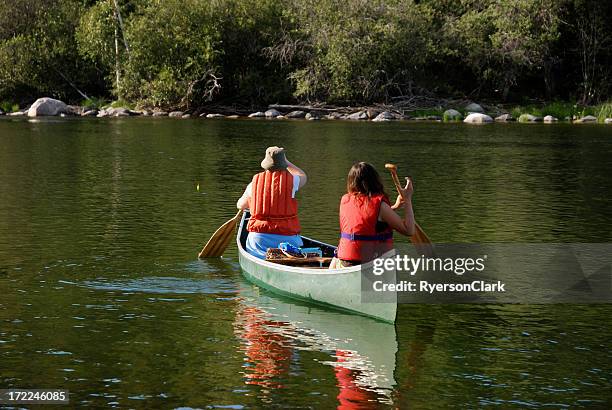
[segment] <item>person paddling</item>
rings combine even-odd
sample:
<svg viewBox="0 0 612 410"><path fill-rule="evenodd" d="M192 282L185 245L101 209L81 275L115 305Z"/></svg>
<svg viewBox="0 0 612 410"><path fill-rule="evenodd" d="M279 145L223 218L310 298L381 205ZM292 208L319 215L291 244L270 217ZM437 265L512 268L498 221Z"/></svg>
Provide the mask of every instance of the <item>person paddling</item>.
<svg viewBox="0 0 612 410"><path fill-rule="evenodd" d="M287 160L284 148L274 146L266 149L266 153L261 165L264 171L256 174L246 188L243 195L237 202L238 209L250 209L251 216L247 225L248 235L246 243L246 249L250 254L265 260L267 248L278 248L281 242L286 242L300 248L303 244L300 234L301 229L298 217L298 204L295 198L296 192L306 184L307 177L304 171Z"/></svg>
<svg viewBox="0 0 612 410"><path fill-rule="evenodd" d="M356 265L368 262L393 248L393 230L407 236L412 236L415 231L415 220L411 202L413 187L411 180L407 178L406 186L402 189L394 205L390 204L389 198L385 191L379 175L375 168L370 164L365 162L360 162L353 165L349 172L347 182L347 193L341 198L339 214L341 236L337 251L337 256L330 265L331 269ZM404 207L404 219L397 215L395 210Z"/></svg>

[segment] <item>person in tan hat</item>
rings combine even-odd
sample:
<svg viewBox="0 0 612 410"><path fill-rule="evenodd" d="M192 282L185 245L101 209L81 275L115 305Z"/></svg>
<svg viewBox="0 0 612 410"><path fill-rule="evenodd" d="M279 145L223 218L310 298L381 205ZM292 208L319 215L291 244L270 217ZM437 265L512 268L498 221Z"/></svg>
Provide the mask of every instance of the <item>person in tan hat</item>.
<svg viewBox="0 0 612 410"><path fill-rule="evenodd" d="M237 203L238 209L249 209L251 214L247 227L249 233L246 243L246 250L254 256L264 259L268 248L278 248L281 242L287 242L299 248L303 245L300 234L300 225L298 217L298 206L295 198L296 192L306 184L307 177L304 171L287 160L284 148L274 146L266 149L266 153L261 165L264 171L256 174Z"/></svg>

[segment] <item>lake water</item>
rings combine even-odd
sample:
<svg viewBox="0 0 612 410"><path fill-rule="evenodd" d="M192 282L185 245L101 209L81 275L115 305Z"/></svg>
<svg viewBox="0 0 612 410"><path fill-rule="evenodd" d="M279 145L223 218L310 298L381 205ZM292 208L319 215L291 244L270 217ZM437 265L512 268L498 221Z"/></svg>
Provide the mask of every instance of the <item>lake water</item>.
<svg viewBox="0 0 612 410"><path fill-rule="evenodd" d="M337 208L349 167L356 160L370 161L381 171L385 162L397 162L401 175L412 175L415 185L414 204L418 222L435 242L610 242L612 238L612 127L583 125L505 124L478 126L405 122L380 124L369 123L241 120L107 119L47 119L32 121L5 118L0 121L0 388L65 388L71 391L71 406L110 406L140 408L210 407L231 408L295 407L304 408L433 408L609 408L612 404L612 307L608 305L401 305L395 327L357 316L333 312L270 295L242 279L233 244L221 260L199 261L194 257L216 227L235 214L235 202L258 167L267 145L285 146L289 159L307 171L309 182L299 194L303 233L331 242L338 238ZM391 192L391 179L385 174L384 182Z"/></svg>

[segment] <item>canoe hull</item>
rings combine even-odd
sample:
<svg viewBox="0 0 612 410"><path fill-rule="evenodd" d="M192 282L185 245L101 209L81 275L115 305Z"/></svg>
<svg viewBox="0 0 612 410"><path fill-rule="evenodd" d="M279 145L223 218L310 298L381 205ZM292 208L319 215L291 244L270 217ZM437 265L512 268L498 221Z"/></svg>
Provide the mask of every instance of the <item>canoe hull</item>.
<svg viewBox="0 0 612 410"><path fill-rule="evenodd" d="M240 239L241 233L247 227L245 222L248 218L248 212L243 217L239 230L237 242L239 253L239 260L243 273L248 280L259 286L281 295L345 311L372 317L386 322L395 323L397 303L361 303L361 270L359 266L340 269L313 269L281 265L265 261L252 256L244 249ZM304 238L311 242L315 242L308 238Z"/></svg>

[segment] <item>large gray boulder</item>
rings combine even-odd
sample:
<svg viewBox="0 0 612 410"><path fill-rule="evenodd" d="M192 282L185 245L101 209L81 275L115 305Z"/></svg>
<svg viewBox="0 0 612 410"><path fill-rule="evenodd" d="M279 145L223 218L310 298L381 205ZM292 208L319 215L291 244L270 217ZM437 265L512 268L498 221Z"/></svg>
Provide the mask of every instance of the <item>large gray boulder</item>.
<svg viewBox="0 0 612 410"><path fill-rule="evenodd" d="M278 110L274 109L269 109L264 113L266 118L275 118L279 116L281 116L281 114Z"/></svg>
<svg viewBox="0 0 612 410"><path fill-rule="evenodd" d="M465 123L471 123L475 124L486 123L492 123L493 121L492 117L489 116L485 114L479 113L472 113L467 116L463 121Z"/></svg>
<svg viewBox="0 0 612 410"><path fill-rule="evenodd" d="M367 120L368 118L367 112L365 111L358 111L347 116L347 119L352 120Z"/></svg>
<svg viewBox="0 0 612 410"><path fill-rule="evenodd" d="M57 116L63 113L71 113L71 111L67 105L62 101L46 97L44 98L40 98L35 101L29 109L27 114L29 117L46 116Z"/></svg>
<svg viewBox="0 0 612 410"><path fill-rule="evenodd" d="M463 115L458 111L454 109L448 109L443 113L443 117L444 121L460 121L463 119Z"/></svg>
<svg viewBox="0 0 612 410"><path fill-rule="evenodd" d="M474 113L484 113L484 109L479 104L475 103L471 103L464 107L467 112Z"/></svg>

